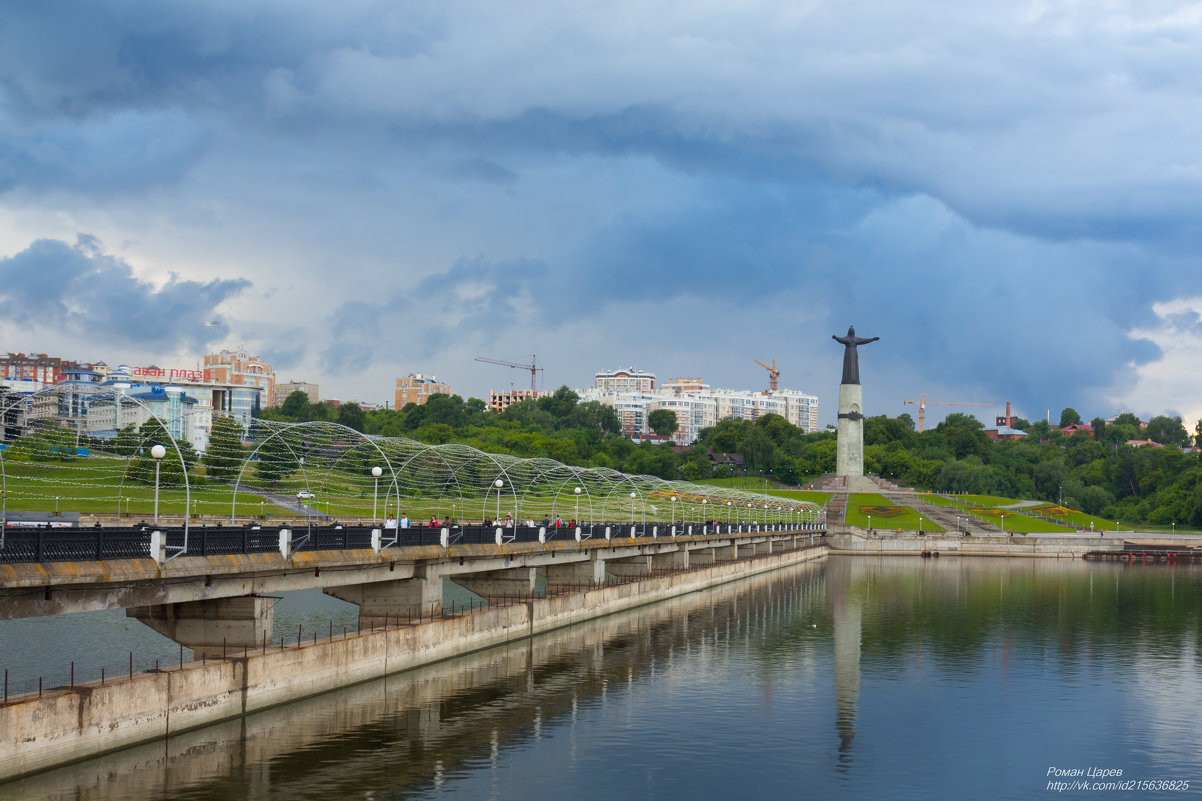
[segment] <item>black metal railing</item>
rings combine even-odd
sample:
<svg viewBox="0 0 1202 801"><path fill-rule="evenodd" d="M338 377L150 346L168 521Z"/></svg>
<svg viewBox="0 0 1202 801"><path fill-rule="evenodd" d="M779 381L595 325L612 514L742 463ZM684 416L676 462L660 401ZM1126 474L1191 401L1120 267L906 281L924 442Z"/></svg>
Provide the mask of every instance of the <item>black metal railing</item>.
<svg viewBox="0 0 1202 801"><path fill-rule="evenodd" d="M6 532L0 552L0 563L74 562L145 558L150 556L151 527L132 528L71 528L11 529ZM281 528L277 527L191 527L187 535L186 554L194 556L267 553L279 550ZM359 526L290 527L294 549L304 551L349 550L372 548L372 528ZM607 528L612 538L635 537L670 537L672 528L671 524L610 522L580 525L582 539L604 539ZM824 532L826 527L816 524L789 526L774 524L755 526L728 524L708 525L692 524L692 535L719 536L778 531ZM448 544L494 544L497 539L497 526L452 526L448 530ZM443 527L398 529L398 547L442 545ZM500 529L502 542L532 543L540 541L540 526L522 526ZM570 542L575 540L575 529L571 527L547 527L542 538L547 542ZM182 529L164 529L169 552L184 547L185 535ZM689 530L686 525L677 524L676 534L683 537ZM392 531L384 531L384 540L391 539Z"/></svg>

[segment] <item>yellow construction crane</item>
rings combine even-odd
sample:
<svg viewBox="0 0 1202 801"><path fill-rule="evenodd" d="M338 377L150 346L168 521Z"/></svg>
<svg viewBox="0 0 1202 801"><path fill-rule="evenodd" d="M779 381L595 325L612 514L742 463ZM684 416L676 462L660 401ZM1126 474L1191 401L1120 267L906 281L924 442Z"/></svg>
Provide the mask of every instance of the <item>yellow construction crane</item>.
<svg viewBox="0 0 1202 801"><path fill-rule="evenodd" d="M924 431L925 417L925 405L932 405L981 406L991 406L996 405L991 403L971 402L946 402L930 401L926 400L926 393L920 393L920 400L904 400L903 405L915 405L919 406L918 429L920 433Z"/></svg>
<svg viewBox="0 0 1202 801"><path fill-rule="evenodd" d="M532 355L529 364L519 363L494 359L486 357L476 357L474 361L519 369L529 370L531 377L531 391L536 391L536 374L544 368L537 366L536 356Z"/></svg>
<svg viewBox="0 0 1202 801"><path fill-rule="evenodd" d="M778 380L780 372L775 366L775 360L773 360L771 368L770 367L757 359L753 359L753 361L768 370L769 374L770 392L777 392Z"/></svg>

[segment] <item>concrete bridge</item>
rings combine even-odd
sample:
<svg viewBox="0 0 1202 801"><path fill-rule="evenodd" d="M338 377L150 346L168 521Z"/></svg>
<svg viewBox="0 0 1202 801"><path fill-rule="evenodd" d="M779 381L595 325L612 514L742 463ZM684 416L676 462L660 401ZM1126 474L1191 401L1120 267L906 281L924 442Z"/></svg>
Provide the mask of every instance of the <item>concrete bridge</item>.
<svg viewBox="0 0 1202 801"><path fill-rule="evenodd" d="M201 656L218 656L230 649L258 648L272 639L275 593L316 588L358 606L360 630L431 618L441 612L444 578L489 601L525 599L663 575L797 549L820 542L825 530L773 524L652 526L615 524L550 530L540 527L382 530L362 528L264 529L191 529L186 554L168 560L166 550L182 540L183 531L97 530L8 532L0 566L0 620L118 608ZM400 533L398 543L385 538Z"/></svg>

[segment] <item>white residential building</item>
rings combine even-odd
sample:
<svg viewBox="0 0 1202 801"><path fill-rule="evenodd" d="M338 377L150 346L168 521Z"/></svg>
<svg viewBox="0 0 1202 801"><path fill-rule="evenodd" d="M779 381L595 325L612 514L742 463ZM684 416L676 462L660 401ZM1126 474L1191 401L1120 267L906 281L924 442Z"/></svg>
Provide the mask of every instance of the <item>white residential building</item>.
<svg viewBox="0 0 1202 801"><path fill-rule="evenodd" d="M805 431L811 433L818 430L818 400L816 396L789 389L767 392L727 389L713 389L700 378L673 378L656 388L654 375L632 370L628 371L598 372L593 387L577 391L583 401L596 400L614 408L619 418L624 435L639 439L651 433L647 423L647 414L657 409L669 409L677 413L678 429L673 439L685 445L696 440L701 430L727 418L754 420L766 414L776 414Z"/></svg>

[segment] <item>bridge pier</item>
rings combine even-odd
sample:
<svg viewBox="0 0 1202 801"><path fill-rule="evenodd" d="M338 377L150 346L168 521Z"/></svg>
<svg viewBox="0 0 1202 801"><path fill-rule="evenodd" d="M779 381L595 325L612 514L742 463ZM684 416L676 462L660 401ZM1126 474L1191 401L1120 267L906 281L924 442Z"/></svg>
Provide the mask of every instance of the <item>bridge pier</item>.
<svg viewBox="0 0 1202 801"><path fill-rule="evenodd" d="M442 598L442 576L430 570L426 577L323 588L323 593L359 606L359 629L374 629L400 620L432 615L441 610Z"/></svg>
<svg viewBox="0 0 1202 801"><path fill-rule="evenodd" d="M770 555L774 549L774 544L772 540L767 539L761 542L756 542L751 544L751 553L755 555Z"/></svg>
<svg viewBox="0 0 1202 801"><path fill-rule="evenodd" d="M544 576L548 594L583 586L599 587L605 583L605 562L598 559L554 565L549 565L539 568L540 573Z"/></svg>
<svg viewBox="0 0 1202 801"><path fill-rule="evenodd" d="M276 597L251 595L183 602L130 608L126 610L126 614L176 642L193 650L198 656L219 657L229 650L259 647L272 638Z"/></svg>
<svg viewBox="0 0 1202 801"><path fill-rule="evenodd" d="M713 549L714 562L731 561L737 561L740 546L736 543L732 543L727 546L718 546ZM747 546L742 547L747 548Z"/></svg>
<svg viewBox="0 0 1202 801"><path fill-rule="evenodd" d="M690 563L689 552L686 548L680 547L676 550L655 554L651 557L652 561L652 569L656 571L662 571L681 570L688 569Z"/></svg>
<svg viewBox="0 0 1202 801"><path fill-rule="evenodd" d="M533 567L524 567L453 575L452 581L462 587L487 599L528 598L535 593L537 569Z"/></svg>
<svg viewBox="0 0 1202 801"><path fill-rule="evenodd" d="M651 576L652 556L648 555L641 555L633 557L607 560L604 563L604 570L620 580L636 579Z"/></svg>

